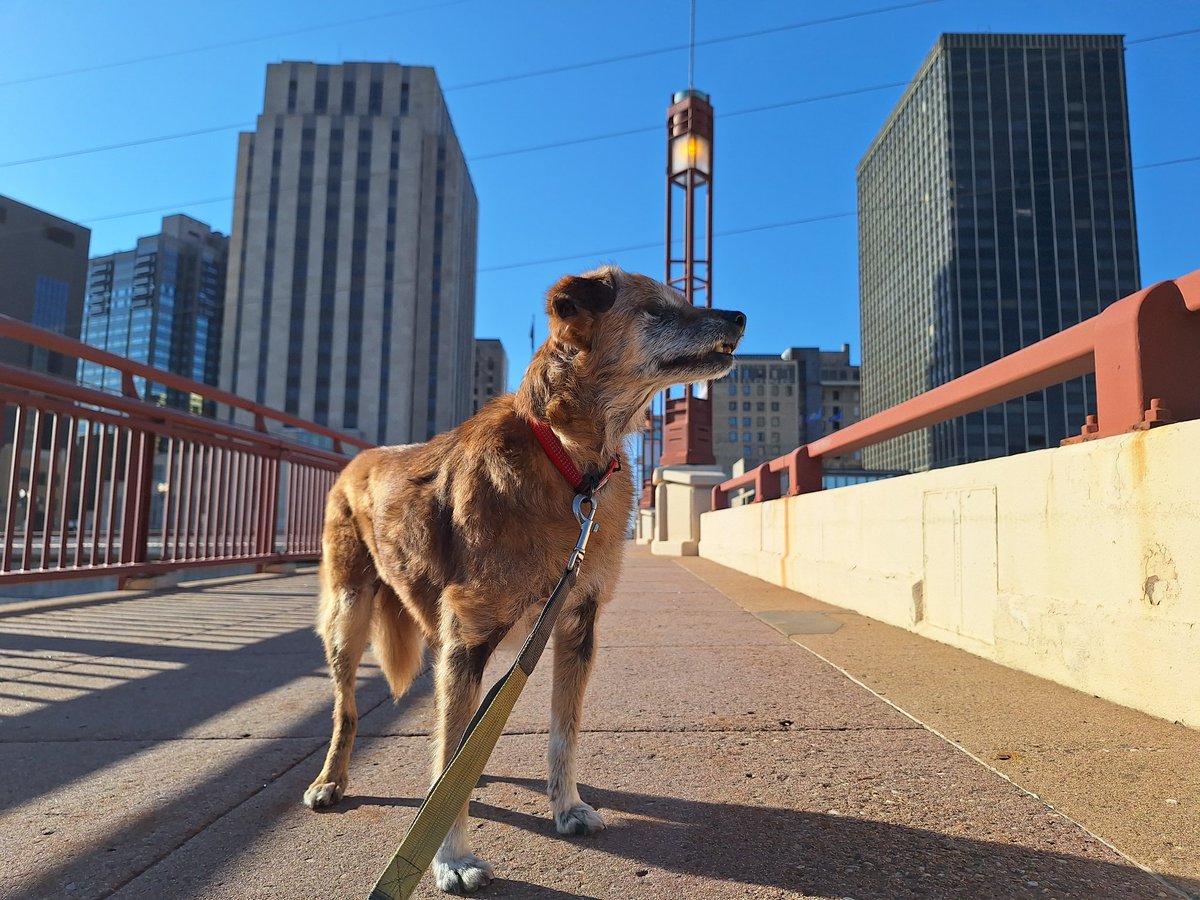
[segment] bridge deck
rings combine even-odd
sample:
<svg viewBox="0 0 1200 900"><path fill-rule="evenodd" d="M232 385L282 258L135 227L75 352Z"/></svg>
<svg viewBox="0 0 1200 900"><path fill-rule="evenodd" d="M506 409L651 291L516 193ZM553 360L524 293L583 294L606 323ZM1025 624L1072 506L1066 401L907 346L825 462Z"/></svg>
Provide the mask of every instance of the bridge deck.
<svg viewBox="0 0 1200 900"><path fill-rule="evenodd" d="M535 674L471 804L475 851L495 864L498 879L483 896L523 898L930 897L1167 897L1200 890L1200 791L1196 772L1200 735L1019 674L701 561L659 560L632 546L618 597L602 618L598 661L588 697L579 763L581 794L607 817L608 831L588 839L558 837L548 817L543 789L551 659ZM359 679L361 725L348 796L337 809L317 814L300 805L302 791L320 767L328 737L330 695L318 641L310 630L316 575L310 573L215 582L157 594L103 596L0 607L0 756L6 800L0 818L0 897L363 898L395 847L427 783L433 710L427 673L399 705L389 701L381 675L368 658ZM998 770L1074 817L1069 819L998 774ZM488 672L492 678L512 650L502 649ZM898 711L863 682L932 727ZM1165 875L1165 881L1140 869L1129 856ZM417 896L440 897L427 879Z"/></svg>

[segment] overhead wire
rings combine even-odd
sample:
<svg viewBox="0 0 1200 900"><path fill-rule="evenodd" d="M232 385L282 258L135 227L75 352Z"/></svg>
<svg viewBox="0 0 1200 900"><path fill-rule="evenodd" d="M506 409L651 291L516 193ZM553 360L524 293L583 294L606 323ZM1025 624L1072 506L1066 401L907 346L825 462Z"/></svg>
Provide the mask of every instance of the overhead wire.
<svg viewBox="0 0 1200 900"><path fill-rule="evenodd" d="M663 248L663 242L660 238L653 241L489 266L476 266L475 273L491 273L579 260L607 260L616 254ZM856 217L862 212L873 212L927 206L923 200L919 203L908 202L888 204L857 210L820 214L787 220L713 231L714 239ZM1092 169L1075 175L1054 177L1024 184L971 192L963 191L954 193L954 200L994 197L1004 193L1050 186L1063 182L1073 182L1101 175L1121 175L1123 169ZM1160 168L1176 165L1200 162L1200 155L1134 165L1129 171ZM366 291L384 289L385 283L366 283L359 290ZM332 294L339 296L350 293L351 287L335 287Z"/></svg>
<svg viewBox="0 0 1200 900"><path fill-rule="evenodd" d="M404 16L413 13L464 4L476 0L444 0L446 1L382 13L291 29L195 47L113 61L0 81L0 88L28 84L44 80L117 68L255 43L282 37L287 37Z"/></svg>
<svg viewBox="0 0 1200 900"><path fill-rule="evenodd" d="M41 156L0 162L0 169L92 154L231 130L254 127L255 122L242 122L143 138L119 143L79 149ZM651 125L577 138L573 138L470 156L467 162L474 162L639 134L657 130L660 126ZM827 94L794 99L741 110L721 111L722 119L893 88L908 86L910 80L900 80ZM500 77L457 87L476 86L552 74L634 58L640 54L613 57L533 72ZM715 43L741 39L793 28L839 20L847 17L835 17L831 19L799 23L703 41L698 43ZM1192 35L1200 33L1197 28L1125 40L1127 46ZM866 11L853 15L860 16L944 0L921 0L920 3ZM647 52L658 53L688 48L686 44ZM1 87L10 82L0 82Z"/></svg>

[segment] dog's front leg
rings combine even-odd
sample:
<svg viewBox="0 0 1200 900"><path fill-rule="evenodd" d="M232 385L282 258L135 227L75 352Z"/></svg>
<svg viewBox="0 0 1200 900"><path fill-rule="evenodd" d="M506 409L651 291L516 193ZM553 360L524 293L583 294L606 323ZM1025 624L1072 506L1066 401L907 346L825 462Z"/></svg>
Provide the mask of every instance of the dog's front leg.
<svg viewBox="0 0 1200 900"><path fill-rule="evenodd" d="M561 834L589 835L605 829L604 822L597 812L580 798L576 782L575 757L584 695L595 655L595 625L600 605L595 596L587 596L577 606L565 611L556 628L551 722L548 755L549 770L548 791L557 830Z"/></svg>
<svg viewBox="0 0 1200 900"><path fill-rule="evenodd" d="M466 728L479 702L482 674L492 649L490 644L471 647L456 640L445 640L442 645L436 668L438 726L434 776L435 780L449 763ZM456 893L471 893L493 881L492 865L471 854L466 837L468 804L464 804L434 859L433 866L436 883L441 890Z"/></svg>

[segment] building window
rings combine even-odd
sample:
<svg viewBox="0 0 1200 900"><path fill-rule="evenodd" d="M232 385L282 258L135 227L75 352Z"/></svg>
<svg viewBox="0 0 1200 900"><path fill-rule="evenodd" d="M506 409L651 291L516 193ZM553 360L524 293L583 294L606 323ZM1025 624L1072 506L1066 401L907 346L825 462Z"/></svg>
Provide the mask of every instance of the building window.
<svg viewBox="0 0 1200 900"><path fill-rule="evenodd" d="M772 402L770 406L772 412L780 411L780 406L779 402Z"/></svg>

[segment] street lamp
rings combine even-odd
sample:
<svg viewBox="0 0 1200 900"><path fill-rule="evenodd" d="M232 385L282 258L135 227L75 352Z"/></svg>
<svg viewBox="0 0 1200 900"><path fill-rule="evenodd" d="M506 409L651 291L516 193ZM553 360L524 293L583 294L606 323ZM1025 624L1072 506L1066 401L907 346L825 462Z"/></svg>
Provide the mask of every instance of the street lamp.
<svg viewBox="0 0 1200 900"><path fill-rule="evenodd" d="M667 122L666 282L684 294L689 303L711 308L713 164L714 113L707 94L691 88L673 94ZM672 398L669 391L662 396L662 417L663 427L660 465L714 465L711 404L708 395L708 384L684 385L682 396ZM682 255L675 249L681 244ZM677 202L681 192L683 204Z"/></svg>

